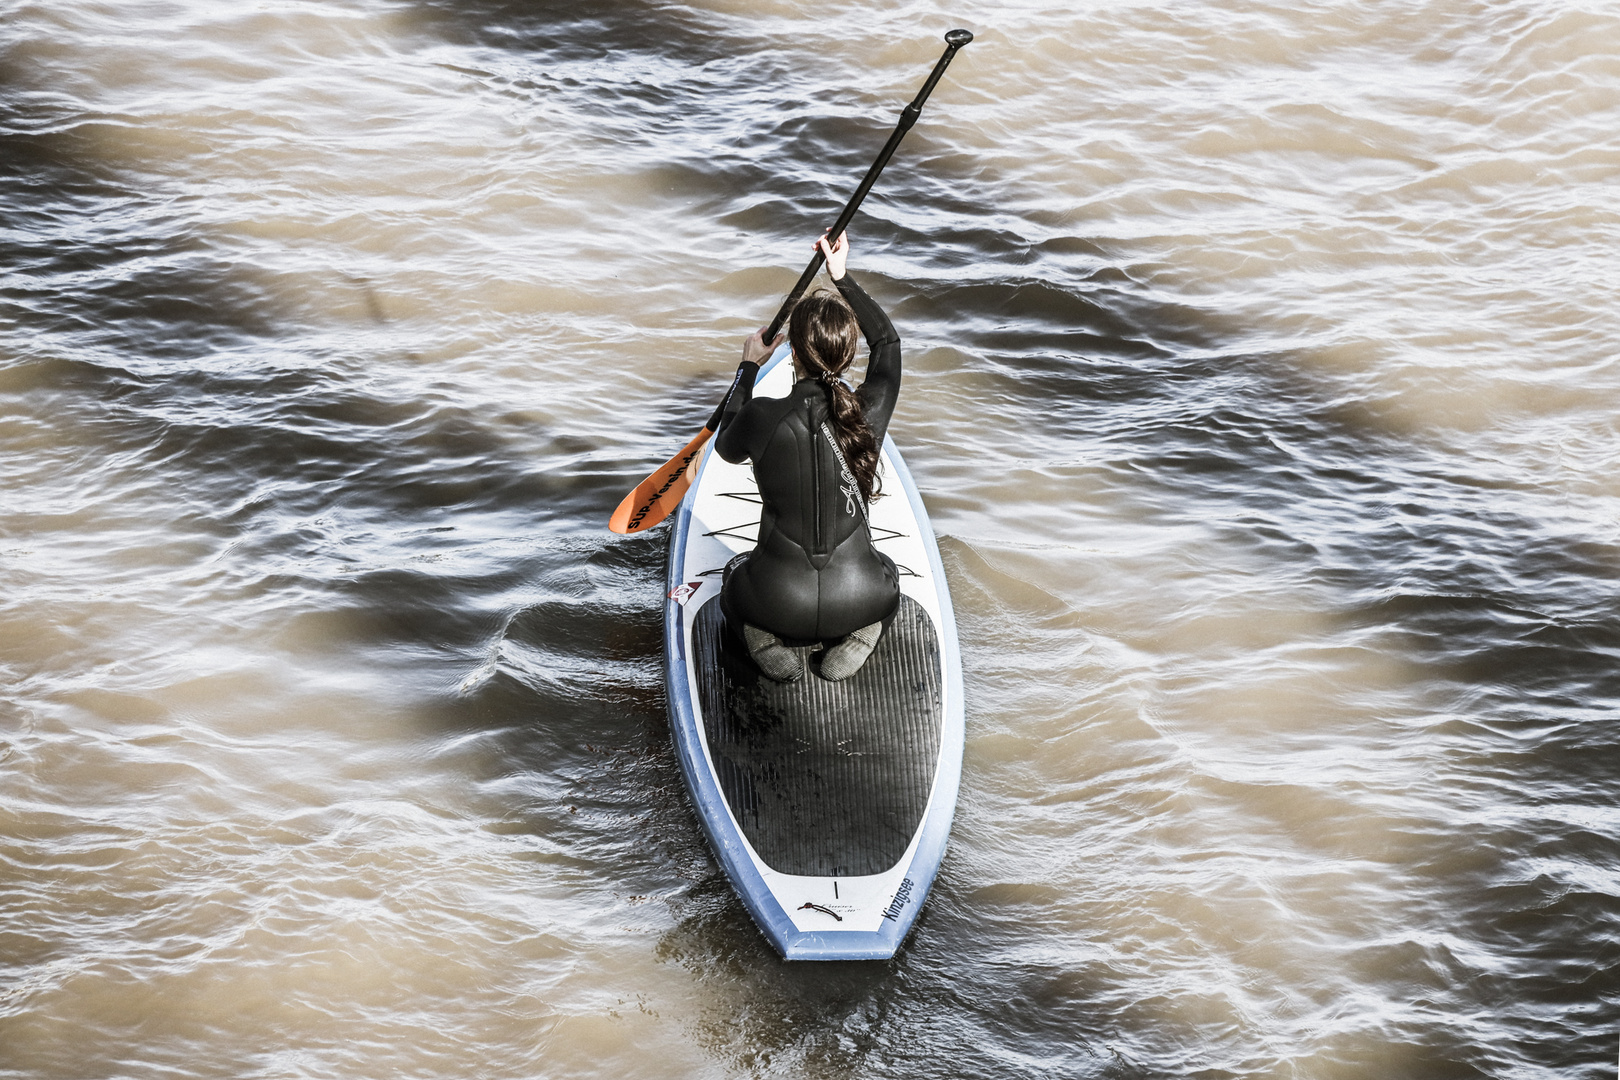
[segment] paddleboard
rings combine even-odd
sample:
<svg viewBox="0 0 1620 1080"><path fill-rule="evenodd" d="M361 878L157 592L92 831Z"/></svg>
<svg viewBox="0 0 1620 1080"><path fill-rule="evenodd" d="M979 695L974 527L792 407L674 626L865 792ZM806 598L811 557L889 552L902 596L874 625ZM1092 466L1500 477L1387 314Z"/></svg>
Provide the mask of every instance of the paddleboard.
<svg viewBox="0 0 1620 1080"><path fill-rule="evenodd" d="M731 465L706 448L695 480L677 511L671 536L665 616L666 679L674 740L693 806L717 858L757 925L786 960L888 959L900 947L926 899L945 851L959 785L964 733L962 678L954 619L938 550L923 503L892 439L885 438L881 463L882 492L869 511L873 541L900 568L901 608L863 669L843 683L823 680L812 670L794 684L765 679L724 624L719 601L723 567L755 544L761 505L750 464ZM761 367L755 396L785 397L794 374L785 344Z"/></svg>

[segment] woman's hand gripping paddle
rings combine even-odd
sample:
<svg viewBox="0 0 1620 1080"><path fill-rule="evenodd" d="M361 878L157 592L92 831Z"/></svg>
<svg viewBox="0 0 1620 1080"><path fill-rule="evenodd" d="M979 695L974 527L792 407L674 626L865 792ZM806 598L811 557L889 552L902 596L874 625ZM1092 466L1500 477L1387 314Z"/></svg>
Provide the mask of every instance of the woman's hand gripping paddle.
<svg viewBox="0 0 1620 1080"><path fill-rule="evenodd" d="M737 384L736 379L700 433L627 495L611 516L609 526L612 531L625 534L643 531L659 523L677 508L690 485L693 472L691 468L718 427L726 405ZM957 51L974 38L966 29L955 29L945 35L947 47L916 97L902 112L895 129L828 234L832 239L841 236L905 135L918 118L924 104ZM811 262L785 300L762 337L766 341L773 341L793 306L819 272L825 257L819 247Z"/></svg>

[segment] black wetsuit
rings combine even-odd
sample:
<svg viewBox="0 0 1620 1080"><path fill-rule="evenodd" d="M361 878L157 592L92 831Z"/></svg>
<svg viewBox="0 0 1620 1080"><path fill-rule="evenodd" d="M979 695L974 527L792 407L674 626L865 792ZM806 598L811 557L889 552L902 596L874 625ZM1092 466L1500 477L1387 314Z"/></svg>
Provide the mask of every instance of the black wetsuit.
<svg viewBox="0 0 1620 1080"><path fill-rule="evenodd" d="M789 639L829 641L892 615L899 602L898 576L893 562L873 548L867 523L857 504L858 492L850 498L841 487L840 463L820 430L829 413L829 388L818 379L798 380L787 397L752 399L757 366L746 362L716 438L716 451L730 463L751 459L763 506L757 544L745 561L728 571L721 599L727 615ZM847 274L835 284L853 309L871 351L865 380L856 392L874 434L881 444L896 403L901 379L901 342L885 312Z"/></svg>

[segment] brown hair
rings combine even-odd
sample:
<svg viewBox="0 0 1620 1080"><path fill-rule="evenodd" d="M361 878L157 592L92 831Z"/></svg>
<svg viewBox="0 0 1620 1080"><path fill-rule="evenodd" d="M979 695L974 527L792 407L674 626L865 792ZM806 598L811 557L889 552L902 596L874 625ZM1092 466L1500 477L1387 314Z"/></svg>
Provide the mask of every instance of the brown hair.
<svg viewBox="0 0 1620 1080"><path fill-rule="evenodd" d="M877 437L865 418L861 401L839 376L852 365L857 350L859 327L855 314L847 302L835 292L819 290L800 299L790 314L788 336L795 359L810 376L819 379L827 389L830 417L836 441L867 503L879 494L878 464L881 453Z"/></svg>

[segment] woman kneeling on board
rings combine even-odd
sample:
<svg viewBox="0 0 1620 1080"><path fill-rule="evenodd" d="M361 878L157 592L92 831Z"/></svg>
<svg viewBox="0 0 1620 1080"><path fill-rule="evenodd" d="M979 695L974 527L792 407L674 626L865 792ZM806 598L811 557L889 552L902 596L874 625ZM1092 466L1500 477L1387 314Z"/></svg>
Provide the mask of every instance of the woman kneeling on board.
<svg viewBox="0 0 1620 1080"><path fill-rule="evenodd" d="M767 345L757 331L744 342L742 375L717 432L715 450L729 463L751 459L763 506L756 547L726 566L721 601L729 623L740 628L748 651L763 673L778 682L802 678L809 651L823 647L819 677L835 681L853 676L871 654L900 599L895 563L872 547L866 507L877 495L881 444L897 399L901 375L900 340L889 318L846 272L848 241L842 234L833 245L824 237L817 241L838 291L807 294L792 310L787 329L797 381L788 397L752 399L754 376L777 342ZM871 349L864 383L853 392L840 378L856 357L858 329Z"/></svg>

